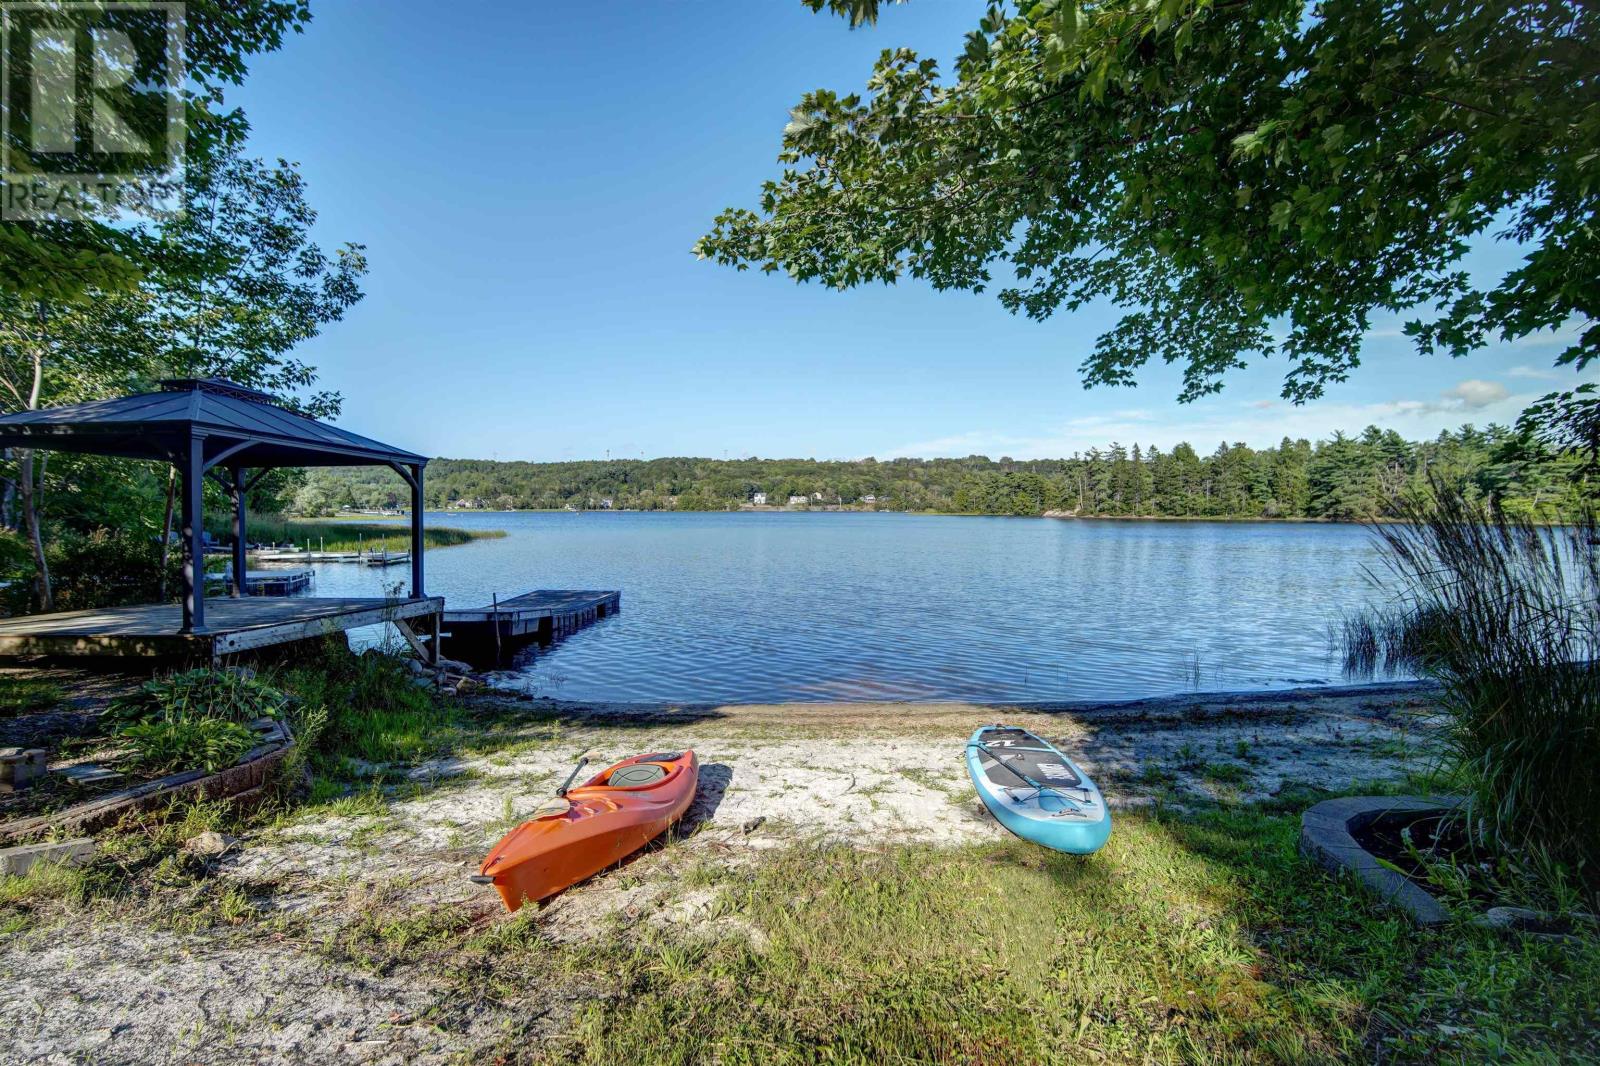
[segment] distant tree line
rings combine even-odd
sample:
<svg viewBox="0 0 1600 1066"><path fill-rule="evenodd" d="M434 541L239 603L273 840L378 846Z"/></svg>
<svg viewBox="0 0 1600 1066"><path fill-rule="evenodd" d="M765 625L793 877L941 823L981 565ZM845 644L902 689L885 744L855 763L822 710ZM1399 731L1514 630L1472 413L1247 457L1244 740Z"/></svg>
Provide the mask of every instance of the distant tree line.
<svg viewBox="0 0 1600 1066"><path fill-rule="evenodd" d="M546 463L437 459L428 468L427 501L429 508L556 509L722 510L747 505L761 492L773 506L804 496L809 506L1008 515L1073 514L1087 516L1356 519L1380 512L1397 493L1425 486L1430 476L1463 485L1470 497L1495 499L1512 511L1553 515L1567 512L1592 491L1576 455L1551 452L1503 427L1466 428L1417 443L1374 427L1355 437L1339 433L1317 443L1286 438L1276 447L1256 449L1241 443L1222 443L1207 455L1184 443L1169 449L1115 444L1062 459L1022 460L983 457L844 461L674 458ZM294 497L294 510L307 514L407 506L407 495L397 477L382 469L354 468L310 471Z"/></svg>

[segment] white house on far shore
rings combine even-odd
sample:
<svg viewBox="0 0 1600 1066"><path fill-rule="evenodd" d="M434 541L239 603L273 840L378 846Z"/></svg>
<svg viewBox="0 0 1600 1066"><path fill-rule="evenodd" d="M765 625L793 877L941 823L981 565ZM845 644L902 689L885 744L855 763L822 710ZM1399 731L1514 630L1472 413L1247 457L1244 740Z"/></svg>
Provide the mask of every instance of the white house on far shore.
<svg viewBox="0 0 1600 1066"><path fill-rule="evenodd" d="M802 495L791 495L788 499L788 506L801 506L809 504L810 501L809 497Z"/></svg>
<svg viewBox="0 0 1600 1066"><path fill-rule="evenodd" d="M752 503L757 506L762 506L767 504L768 498L766 492L755 492L752 497Z"/></svg>

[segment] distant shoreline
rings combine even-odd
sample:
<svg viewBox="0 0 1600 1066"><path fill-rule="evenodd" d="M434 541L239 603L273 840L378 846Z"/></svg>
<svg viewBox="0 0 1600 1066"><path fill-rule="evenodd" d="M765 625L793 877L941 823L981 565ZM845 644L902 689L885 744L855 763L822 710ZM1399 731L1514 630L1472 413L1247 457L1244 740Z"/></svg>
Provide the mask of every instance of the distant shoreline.
<svg viewBox="0 0 1600 1066"><path fill-rule="evenodd" d="M450 515L563 514L878 514L944 517L969 517L1122 522L1321 524L1360 525L1364 520L1301 516L1214 516L1192 515L1083 515L1055 512L1027 515L928 510L910 511L831 506L799 508L748 505L738 508L707 510L630 509L626 508L568 510L564 508L527 508L510 510L465 508L431 508L428 513Z"/></svg>

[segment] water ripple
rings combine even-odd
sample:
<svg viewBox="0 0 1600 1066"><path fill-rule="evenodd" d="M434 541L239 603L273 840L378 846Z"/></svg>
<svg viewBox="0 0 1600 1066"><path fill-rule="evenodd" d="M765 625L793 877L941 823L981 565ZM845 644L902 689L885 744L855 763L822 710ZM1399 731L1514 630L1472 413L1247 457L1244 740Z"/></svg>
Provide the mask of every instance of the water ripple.
<svg viewBox="0 0 1600 1066"><path fill-rule="evenodd" d="M1364 572L1376 559L1372 539L1357 527L1315 524L1114 522L855 514L454 514L429 516L436 523L506 529L508 537L428 553L429 591L465 607L536 588L617 588L623 590L623 612L527 660L507 681L520 688L558 698L626 701L1049 700L1134 698L1199 689L1271 688L1338 679L1327 636L1329 621L1375 597ZM319 566L316 595L377 594L381 576L363 567Z"/></svg>

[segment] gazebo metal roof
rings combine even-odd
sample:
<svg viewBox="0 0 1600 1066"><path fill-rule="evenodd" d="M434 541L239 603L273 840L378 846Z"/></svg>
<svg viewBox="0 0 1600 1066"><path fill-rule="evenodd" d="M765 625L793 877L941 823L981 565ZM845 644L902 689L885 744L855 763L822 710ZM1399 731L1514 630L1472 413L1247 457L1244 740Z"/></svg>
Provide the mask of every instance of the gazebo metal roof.
<svg viewBox="0 0 1600 1066"><path fill-rule="evenodd" d="M201 437L207 467L225 459L249 467L418 464L428 462L426 458L290 411L265 394L224 380L212 378L163 380L162 391L0 416L0 447L30 447L164 461L186 457L192 437Z"/></svg>
<svg viewBox="0 0 1600 1066"><path fill-rule="evenodd" d="M411 488L412 598L423 599L423 471L428 459L282 408L268 395L225 380L184 378L163 381L158 392L0 416L0 448L33 448L172 462L182 475L182 534L184 553L182 630L184 634L205 633L203 506L203 483L208 474L232 496L235 511L233 559L234 595L242 595L246 587L246 494L262 474L246 479L245 470L311 466L386 465L396 470Z"/></svg>

